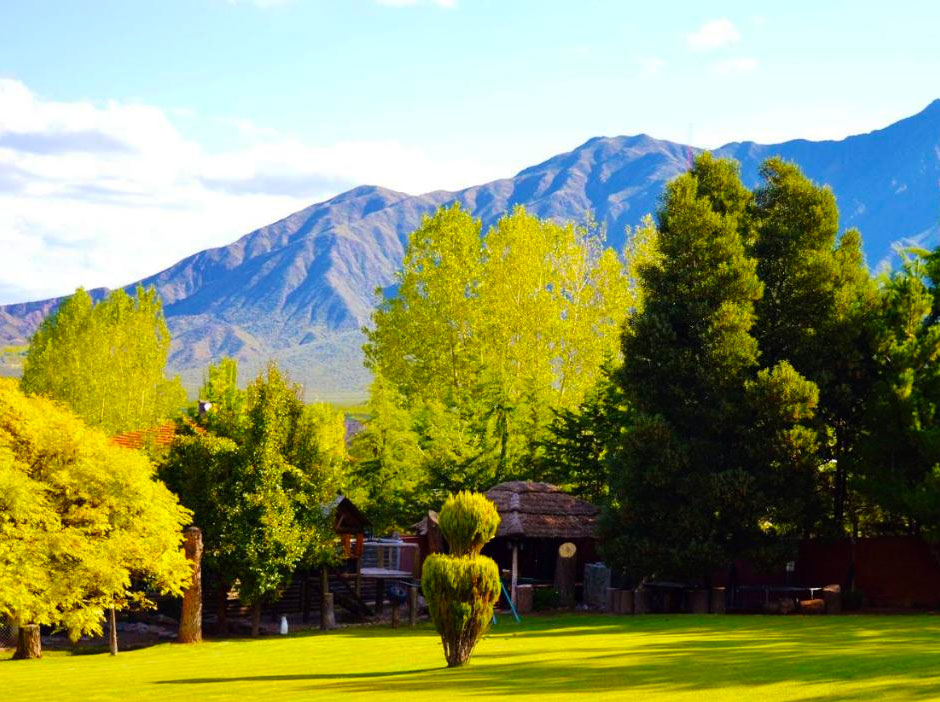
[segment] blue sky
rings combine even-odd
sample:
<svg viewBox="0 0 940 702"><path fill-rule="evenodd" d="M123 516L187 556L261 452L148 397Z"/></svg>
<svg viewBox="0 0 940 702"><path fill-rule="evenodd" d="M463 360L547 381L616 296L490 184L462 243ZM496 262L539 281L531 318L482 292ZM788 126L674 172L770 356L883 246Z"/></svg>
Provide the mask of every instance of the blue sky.
<svg viewBox="0 0 940 702"><path fill-rule="evenodd" d="M201 248L228 243L244 233L356 184L375 183L411 192L467 186L511 174L596 136L639 133L708 147L746 138L770 143L791 138L836 138L881 127L920 110L940 95L939 5L935 3L796 2L662 3L447 0L336 0L165 0L161 2L0 0L0 248L0 304L68 292L76 286L116 286L153 272Z"/></svg>

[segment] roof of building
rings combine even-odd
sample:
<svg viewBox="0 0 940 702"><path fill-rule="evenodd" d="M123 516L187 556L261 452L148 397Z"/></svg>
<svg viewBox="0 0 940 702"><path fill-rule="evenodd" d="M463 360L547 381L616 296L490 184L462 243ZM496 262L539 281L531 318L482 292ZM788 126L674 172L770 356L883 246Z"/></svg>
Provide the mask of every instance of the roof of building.
<svg viewBox="0 0 940 702"><path fill-rule="evenodd" d="M334 516L334 531L339 534L358 534L364 532L371 524L367 517L362 513L354 503L345 496L340 494L332 502L322 505L323 513L328 516L331 512Z"/></svg>
<svg viewBox="0 0 940 702"><path fill-rule="evenodd" d="M497 537L578 539L594 537L597 517L599 510L595 505L565 493L559 487L547 483L526 481L512 481L496 485L484 494L495 503L501 517Z"/></svg>
<svg viewBox="0 0 940 702"><path fill-rule="evenodd" d="M133 449L140 449L147 445L151 445L159 449L168 448L174 440L176 432L176 423L168 422L161 425L141 430L126 432L110 438L112 442L123 447Z"/></svg>

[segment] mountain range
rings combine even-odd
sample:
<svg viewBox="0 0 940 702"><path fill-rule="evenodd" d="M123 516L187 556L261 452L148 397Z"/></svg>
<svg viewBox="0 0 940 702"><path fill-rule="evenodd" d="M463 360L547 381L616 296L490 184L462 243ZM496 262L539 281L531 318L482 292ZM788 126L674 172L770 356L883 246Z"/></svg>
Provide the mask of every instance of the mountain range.
<svg viewBox="0 0 940 702"><path fill-rule="evenodd" d="M462 190L410 195L376 186L360 186L249 233L227 246L201 251L140 282L158 287L173 337L169 366L190 389L197 387L208 362L227 354L238 358L244 377L252 375L269 359L275 359L306 387L307 399L350 401L363 397L370 378L361 363L362 326L367 324L377 299L375 290L392 285L410 234L435 208L457 201L487 225L518 203L541 217L583 221L589 211L607 229L609 246L623 247L626 229L654 210L665 182L687 169L690 156L700 149L643 135L597 138L509 177ZM794 140L770 145L735 141L712 151L739 161L744 182L755 186L761 161L777 154L800 165L809 178L832 186L840 208L843 228L856 227L862 231L868 263L874 267L888 260L896 243L935 246L940 222L940 99L921 112L880 130L835 141ZM0 306L0 348L20 346L62 298ZM10 373L15 371L16 357L8 352L0 357Z"/></svg>

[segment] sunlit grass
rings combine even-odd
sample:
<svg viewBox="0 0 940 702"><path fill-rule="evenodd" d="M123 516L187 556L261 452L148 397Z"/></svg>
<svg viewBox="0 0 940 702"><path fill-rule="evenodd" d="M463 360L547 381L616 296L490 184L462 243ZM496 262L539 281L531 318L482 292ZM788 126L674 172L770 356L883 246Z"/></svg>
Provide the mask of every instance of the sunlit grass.
<svg viewBox="0 0 940 702"><path fill-rule="evenodd" d="M745 616L630 616L573 616L527 617L520 626L504 617L479 646L468 667L446 670L438 639L431 629L358 628L323 634L212 642L195 646L165 645L111 656L49 653L40 661L0 662L0 687L6 699L92 700L200 700L255 699L271 702L302 699L447 700L459 697L553 699L587 696L603 699L662 700L921 700L940 699L940 616L757 617Z"/></svg>

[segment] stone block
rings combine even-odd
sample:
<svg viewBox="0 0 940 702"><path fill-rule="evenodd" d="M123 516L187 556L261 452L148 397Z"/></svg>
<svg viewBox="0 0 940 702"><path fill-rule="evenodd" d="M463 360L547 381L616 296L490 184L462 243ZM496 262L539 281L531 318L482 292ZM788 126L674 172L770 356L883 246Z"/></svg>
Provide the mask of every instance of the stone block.
<svg viewBox="0 0 940 702"><path fill-rule="evenodd" d="M518 585L516 589L516 609L519 614L530 613L533 609L533 585Z"/></svg>
<svg viewBox="0 0 940 702"><path fill-rule="evenodd" d="M826 614L840 614L842 609L842 598L841 587L837 584L825 586L823 593L823 599L825 602L825 608Z"/></svg>
<svg viewBox="0 0 940 702"><path fill-rule="evenodd" d="M701 589L689 591L688 595L689 611L694 614L705 614L709 612L709 594L707 590Z"/></svg>
<svg viewBox="0 0 940 702"><path fill-rule="evenodd" d="M818 598L813 598L815 599L800 600L799 607L801 613L812 615L820 615L825 613L826 609L826 604L824 599Z"/></svg>
<svg viewBox="0 0 940 702"><path fill-rule="evenodd" d="M635 614L646 614L650 612L650 592L642 587L638 587L633 593L633 610Z"/></svg>
<svg viewBox="0 0 940 702"><path fill-rule="evenodd" d="M724 614L726 610L726 592L724 587L716 587L711 589L710 609L713 614Z"/></svg>

